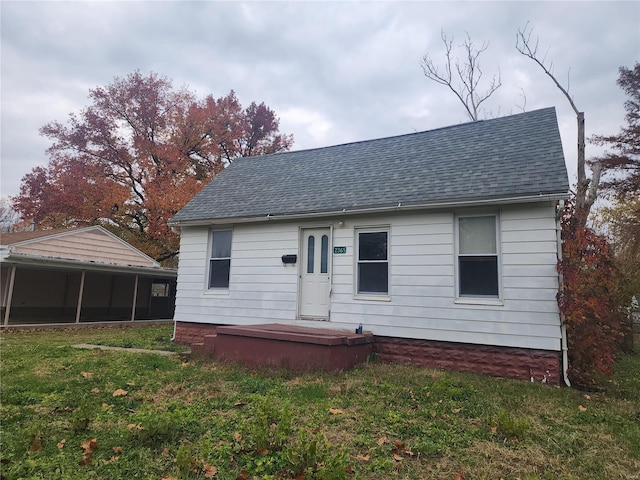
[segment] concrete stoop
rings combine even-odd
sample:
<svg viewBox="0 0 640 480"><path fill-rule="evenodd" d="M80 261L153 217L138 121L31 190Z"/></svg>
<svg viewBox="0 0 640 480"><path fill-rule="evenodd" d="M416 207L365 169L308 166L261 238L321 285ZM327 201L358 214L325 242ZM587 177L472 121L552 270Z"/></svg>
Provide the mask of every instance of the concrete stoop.
<svg viewBox="0 0 640 480"><path fill-rule="evenodd" d="M218 326L214 335L204 335L203 341L191 344L192 354L221 360L236 361L251 367L283 367L301 371L339 371L346 370L367 361L373 350L374 337L370 334L357 334L344 331L276 324L263 324L247 326Z"/></svg>

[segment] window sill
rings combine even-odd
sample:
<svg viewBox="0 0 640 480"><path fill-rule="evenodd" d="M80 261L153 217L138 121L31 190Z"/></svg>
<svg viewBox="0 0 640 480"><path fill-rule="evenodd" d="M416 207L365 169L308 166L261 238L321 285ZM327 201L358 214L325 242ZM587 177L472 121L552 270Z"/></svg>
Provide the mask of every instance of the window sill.
<svg viewBox="0 0 640 480"><path fill-rule="evenodd" d="M468 297L459 298L455 299L454 304L468 305L489 306L504 306L504 302L500 299L471 297L467 298Z"/></svg>
<svg viewBox="0 0 640 480"><path fill-rule="evenodd" d="M221 288L215 289L217 288L210 288L212 289L207 289L203 291L204 295L209 296L228 296L230 292L228 288Z"/></svg>
<svg viewBox="0 0 640 480"><path fill-rule="evenodd" d="M390 302L392 298L388 295L383 295L361 294L357 294L353 296L355 300L376 301Z"/></svg>

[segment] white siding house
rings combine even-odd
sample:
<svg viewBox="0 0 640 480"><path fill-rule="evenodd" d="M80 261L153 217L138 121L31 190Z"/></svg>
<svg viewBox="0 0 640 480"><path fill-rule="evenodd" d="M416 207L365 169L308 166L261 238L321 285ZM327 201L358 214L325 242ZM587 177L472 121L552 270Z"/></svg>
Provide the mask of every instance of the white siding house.
<svg viewBox="0 0 640 480"><path fill-rule="evenodd" d="M379 353L418 362L420 349L442 346L466 355L472 346L491 346L511 354L552 358L542 370L561 361L562 329L557 303L558 205L567 196L568 183L554 109L544 110L403 136L326 148L243 159L232 164L172 219L171 224L182 229L175 317L177 333L203 325L243 325L277 323L354 331L360 324L384 344ZM539 374L558 382L557 371ZM402 346L389 349L396 339L402 339Z"/></svg>

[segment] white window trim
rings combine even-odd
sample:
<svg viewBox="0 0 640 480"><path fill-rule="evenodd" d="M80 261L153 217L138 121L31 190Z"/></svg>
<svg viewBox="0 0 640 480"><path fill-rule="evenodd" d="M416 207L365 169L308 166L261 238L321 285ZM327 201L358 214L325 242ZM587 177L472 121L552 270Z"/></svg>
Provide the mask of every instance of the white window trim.
<svg viewBox="0 0 640 480"><path fill-rule="evenodd" d="M378 226L358 226L354 227L353 270L353 298L358 300L387 301L391 301L391 229L390 225L382 225ZM358 286L359 279L358 274L359 252L359 233L378 233L380 232L387 232L387 264L388 268L387 281L387 293L382 293L378 294L372 293L358 293Z"/></svg>
<svg viewBox="0 0 640 480"><path fill-rule="evenodd" d="M204 286L204 293L208 295L229 295L229 287L231 283L231 262L233 254L234 232L232 227L227 228L217 228L209 230L208 238L207 255L205 271ZM210 274L212 257L213 241L213 236L214 232L218 232L221 231L231 231L231 250L229 259L230 263L230 270L228 286L226 287L210 287ZM222 260L222 257L218 258Z"/></svg>
<svg viewBox="0 0 640 480"><path fill-rule="evenodd" d="M458 304L471 305L504 306L503 289L502 256L501 241L501 219L500 212L492 211L482 211L466 212L462 211L455 214L454 219L454 268L455 298L454 303ZM460 295L459 249L459 218L482 217L486 217L491 216L495 217L495 233L497 262L498 296L478 296Z"/></svg>

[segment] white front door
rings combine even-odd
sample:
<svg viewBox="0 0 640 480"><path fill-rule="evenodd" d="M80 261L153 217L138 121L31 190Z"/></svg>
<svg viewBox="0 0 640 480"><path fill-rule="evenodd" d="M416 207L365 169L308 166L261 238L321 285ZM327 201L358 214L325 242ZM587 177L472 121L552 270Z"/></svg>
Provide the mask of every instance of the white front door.
<svg viewBox="0 0 640 480"><path fill-rule="evenodd" d="M302 230L302 243L301 248L302 252L300 268L300 316L310 318L329 318L329 297L331 285L330 228L319 228Z"/></svg>

